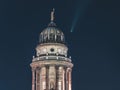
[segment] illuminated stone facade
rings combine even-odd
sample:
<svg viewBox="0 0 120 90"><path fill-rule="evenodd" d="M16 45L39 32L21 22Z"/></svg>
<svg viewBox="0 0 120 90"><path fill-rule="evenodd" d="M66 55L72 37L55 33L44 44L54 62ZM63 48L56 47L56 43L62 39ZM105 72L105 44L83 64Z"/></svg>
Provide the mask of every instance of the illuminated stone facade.
<svg viewBox="0 0 120 90"><path fill-rule="evenodd" d="M54 18L53 13L54 15L54 11L50 14L52 15L51 18L52 18L50 23L47 28L43 30L40 34L39 43L37 47L36 48L36 56L34 56L31 64L30 65L32 69L32 90L71 90L71 76L73 64L71 62L71 58L68 58L67 52L68 54L68 49L66 45L65 44L65 38L63 32L57 28L55 23L53 22Z"/></svg>

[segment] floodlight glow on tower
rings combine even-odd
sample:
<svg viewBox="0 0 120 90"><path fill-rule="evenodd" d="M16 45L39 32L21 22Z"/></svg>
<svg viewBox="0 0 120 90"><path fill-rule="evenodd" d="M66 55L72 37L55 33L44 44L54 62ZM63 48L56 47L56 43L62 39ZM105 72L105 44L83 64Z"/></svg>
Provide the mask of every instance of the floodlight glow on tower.
<svg viewBox="0 0 120 90"><path fill-rule="evenodd" d="M65 43L65 37L63 33L60 29L58 29L56 24L54 22L54 10L55 12L54 8L53 11L51 13L51 21L48 26L48 27L43 30L40 34L39 39L39 43L36 48L36 54L33 58L32 63L30 65L32 69L32 90L71 90L71 77L72 69L73 65L71 61L72 61L71 58L67 58L68 48Z"/></svg>

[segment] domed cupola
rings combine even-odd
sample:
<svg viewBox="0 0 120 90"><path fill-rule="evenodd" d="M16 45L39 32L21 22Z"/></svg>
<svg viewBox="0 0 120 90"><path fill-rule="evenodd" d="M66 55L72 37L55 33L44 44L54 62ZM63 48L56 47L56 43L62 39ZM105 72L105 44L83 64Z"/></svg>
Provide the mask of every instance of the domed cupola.
<svg viewBox="0 0 120 90"><path fill-rule="evenodd" d="M48 27L43 30L40 34L39 41L40 44L45 43L59 43L64 44L65 42L65 38L63 32L58 28L57 27L55 23L53 22L54 18L54 9L51 13L51 21L48 26Z"/></svg>

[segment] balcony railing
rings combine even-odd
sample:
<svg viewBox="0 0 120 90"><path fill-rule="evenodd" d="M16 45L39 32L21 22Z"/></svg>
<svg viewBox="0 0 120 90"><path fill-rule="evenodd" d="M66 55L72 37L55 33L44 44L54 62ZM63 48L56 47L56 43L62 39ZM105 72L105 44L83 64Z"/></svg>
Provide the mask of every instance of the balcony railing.
<svg viewBox="0 0 120 90"><path fill-rule="evenodd" d="M66 57L58 56L42 56L38 57L33 58L32 62L33 61L37 61L50 60L57 60L64 61L71 62L71 59Z"/></svg>

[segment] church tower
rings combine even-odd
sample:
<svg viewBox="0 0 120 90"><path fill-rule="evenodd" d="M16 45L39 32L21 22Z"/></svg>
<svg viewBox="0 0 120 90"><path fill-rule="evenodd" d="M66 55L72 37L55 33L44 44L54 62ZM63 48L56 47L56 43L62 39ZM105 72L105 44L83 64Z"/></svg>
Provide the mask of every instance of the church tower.
<svg viewBox="0 0 120 90"><path fill-rule="evenodd" d="M71 75L73 64L71 62L71 57L68 58L67 52L68 54L68 48L65 43L65 38L63 32L58 28L54 22L54 8L53 11L51 13L51 21L48 26L48 27L43 30L40 34L39 39L39 43L36 48L36 56L34 56L31 64L30 65L32 69L32 90L71 90Z"/></svg>

